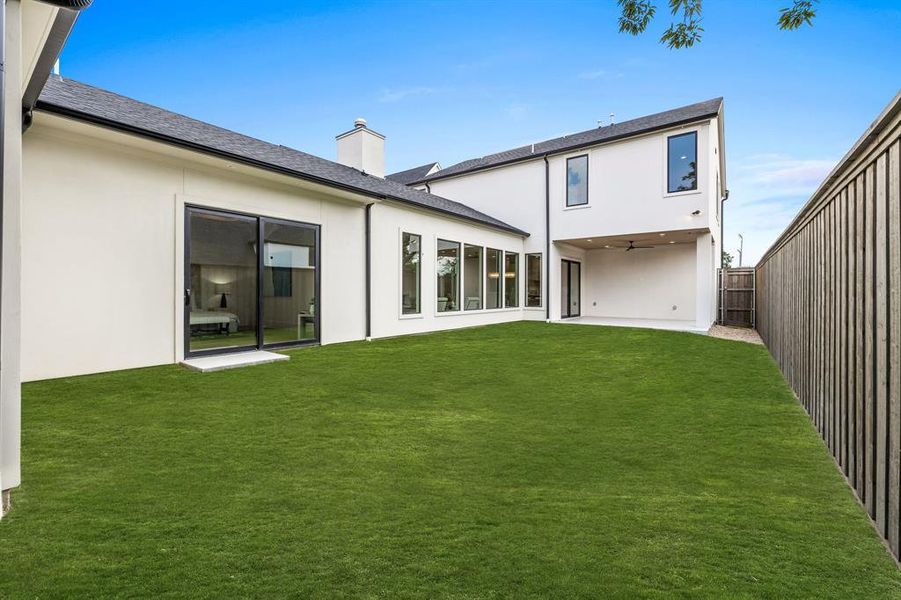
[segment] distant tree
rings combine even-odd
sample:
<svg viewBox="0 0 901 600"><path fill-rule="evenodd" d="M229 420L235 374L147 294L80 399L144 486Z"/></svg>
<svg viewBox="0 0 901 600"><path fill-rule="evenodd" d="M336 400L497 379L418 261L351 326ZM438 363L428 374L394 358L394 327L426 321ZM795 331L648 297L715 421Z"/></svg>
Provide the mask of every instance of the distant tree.
<svg viewBox="0 0 901 600"><path fill-rule="evenodd" d="M722 251L722 268L731 268L732 266L733 258L732 254L726 251Z"/></svg>
<svg viewBox="0 0 901 600"><path fill-rule="evenodd" d="M660 38L660 42L672 49L691 47L700 40L704 30L701 23L702 0L667 0L672 16L681 16L681 22L673 22ZM619 19L619 32L637 36L645 31L657 12L656 2L652 0L617 0L622 9ZM810 25L817 12L816 4L820 0L793 0L792 6L780 9L777 24L781 30L796 30L804 24Z"/></svg>

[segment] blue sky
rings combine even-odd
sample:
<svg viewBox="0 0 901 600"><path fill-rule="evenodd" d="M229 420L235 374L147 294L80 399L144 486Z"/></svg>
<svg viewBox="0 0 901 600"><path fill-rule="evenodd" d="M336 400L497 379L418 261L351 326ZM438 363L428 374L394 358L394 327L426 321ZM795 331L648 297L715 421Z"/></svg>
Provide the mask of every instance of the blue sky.
<svg viewBox="0 0 901 600"><path fill-rule="evenodd" d="M387 136L387 168L389 172L436 160L446 166L465 159L593 127L614 112L618 121L718 96L726 97L727 171L731 196L726 208L726 249L737 247L737 232L745 236L745 262L755 262L833 166L901 87L901 5L896 1L823 1L814 27L783 33L774 26L779 9L791 0L709 0L704 3L704 40L695 48L673 51L656 43L670 16L663 9L646 36L637 38L617 33L615 0L535 2L345 2L203 1L157 4L159 8L118 0L96 0L79 21L61 59L63 75L251 135L334 159L336 134L349 129L355 117L366 117L371 127Z"/></svg>

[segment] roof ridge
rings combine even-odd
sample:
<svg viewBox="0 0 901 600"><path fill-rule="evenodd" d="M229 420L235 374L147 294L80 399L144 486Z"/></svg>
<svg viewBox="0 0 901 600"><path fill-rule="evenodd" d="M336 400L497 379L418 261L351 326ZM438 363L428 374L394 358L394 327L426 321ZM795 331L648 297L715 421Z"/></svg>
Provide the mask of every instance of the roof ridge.
<svg viewBox="0 0 901 600"><path fill-rule="evenodd" d="M638 117L610 125L593 128L511 148L458 162L447 167L414 183L434 180L502 164L537 158L546 153L553 152L561 152L578 147L584 144L591 145L637 135L684 122L683 116L690 120L697 120L717 113L725 100L720 96L713 98ZM646 123L651 125L647 127L635 126ZM572 144L562 144L563 141L572 141ZM672 119L665 118L670 116L677 117ZM580 142L584 137L587 142Z"/></svg>

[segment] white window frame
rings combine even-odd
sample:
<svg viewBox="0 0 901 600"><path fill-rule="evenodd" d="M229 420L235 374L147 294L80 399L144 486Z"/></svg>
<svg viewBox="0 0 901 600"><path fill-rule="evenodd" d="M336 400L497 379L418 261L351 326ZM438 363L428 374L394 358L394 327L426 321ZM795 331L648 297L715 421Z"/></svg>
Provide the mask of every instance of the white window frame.
<svg viewBox="0 0 901 600"><path fill-rule="evenodd" d="M425 276L425 263L423 262L425 254L425 237L421 234L419 234L399 228L398 231L398 265L399 269L398 274L398 295L397 299L398 315L400 319L423 319L423 287L422 283ZM403 238L404 234L417 235L420 240L420 260L419 297L419 313L403 313Z"/></svg>
<svg viewBox="0 0 901 600"><path fill-rule="evenodd" d="M465 313L459 305L460 300L459 296L461 295L463 288L463 277L461 265L462 263L461 258L464 242L438 236L435 236L435 248L433 265L435 269L434 274L434 284L435 295L433 304L434 316L456 315ZM437 305L439 296L438 293L438 246L440 241L457 244L458 246L457 264L458 270L457 293L457 307L453 310L439 311ZM478 311L470 311L471 313Z"/></svg>
<svg viewBox="0 0 901 600"><path fill-rule="evenodd" d="M523 309L528 310L539 311L544 309L545 293L545 275L544 252L527 252L523 253L525 266L523 282ZM540 260L539 271L539 280L540 302L538 306L528 306L528 256L538 256Z"/></svg>

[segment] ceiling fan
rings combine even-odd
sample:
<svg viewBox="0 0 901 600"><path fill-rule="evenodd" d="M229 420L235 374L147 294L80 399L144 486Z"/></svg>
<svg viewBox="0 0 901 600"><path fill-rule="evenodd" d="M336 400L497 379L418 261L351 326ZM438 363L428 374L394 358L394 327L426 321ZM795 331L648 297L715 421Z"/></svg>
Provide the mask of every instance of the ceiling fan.
<svg viewBox="0 0 901 600"><path fill-rule="evenodd" d="M629 241L629 246L624 250L627 252L636 249L650 249L654 247L650 246L636 246L634 245L634 241Z"/></svg>

